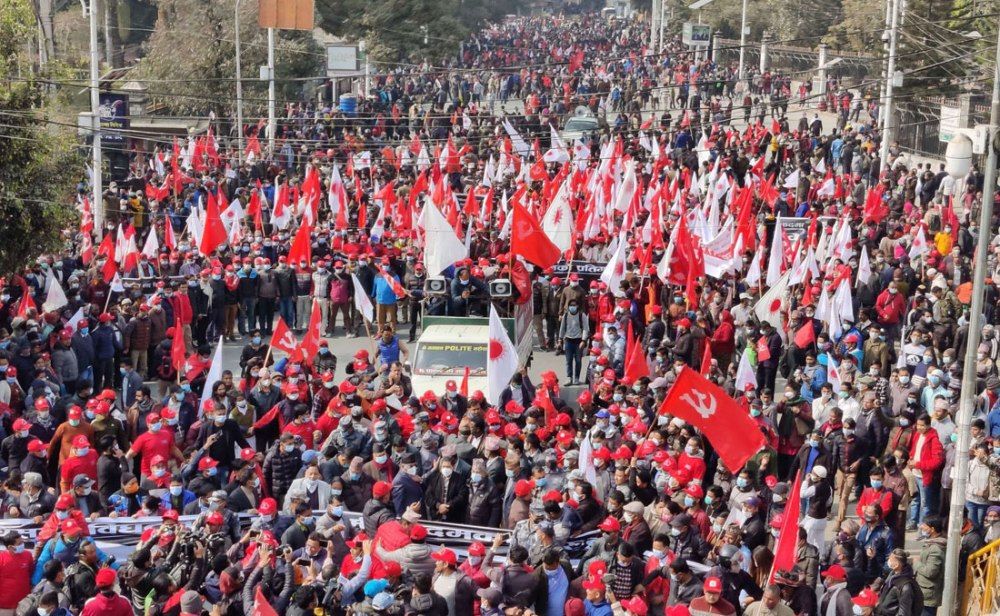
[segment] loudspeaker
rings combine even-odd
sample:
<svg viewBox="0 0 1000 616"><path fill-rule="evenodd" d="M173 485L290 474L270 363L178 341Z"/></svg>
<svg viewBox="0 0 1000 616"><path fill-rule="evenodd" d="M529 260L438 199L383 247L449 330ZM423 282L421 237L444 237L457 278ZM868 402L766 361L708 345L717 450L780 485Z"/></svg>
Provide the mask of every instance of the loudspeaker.
<svg viewBox="0 0 1000 616"><path fill-rule="evenodd" d="M432 295L443 295L447 293L447 280L443 277L438 276L434 277L428 277L425 282L424 290L425 294Z"/></svg>
<svg viewBox="0 0 1000 616"><path fill-rule="evenodd" d="M489 293L492 298L510 298L513 294L513 290L511 282L505 279L498 279L489 282Z"/></svg>

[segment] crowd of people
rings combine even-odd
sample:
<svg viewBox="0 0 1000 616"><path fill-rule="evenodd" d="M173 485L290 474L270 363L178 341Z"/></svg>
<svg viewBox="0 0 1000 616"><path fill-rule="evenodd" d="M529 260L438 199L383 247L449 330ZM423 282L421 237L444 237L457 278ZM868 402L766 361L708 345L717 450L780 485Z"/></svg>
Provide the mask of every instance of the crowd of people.
<svg viewBox="0 0 1000 616"><path fill-rule="evenodd" d="M389 69L376 75L359 114L289 105L273 156L250 145L199 139L136 158L129 182L111 185L102 204L81 201L84 222L61 254L46 255L6 281L0 296L1 514L11 524L0 542L0 616L244 614L272 606L279 613L451 616L931 615L941 608L949 503L963 498L962 558L1000 537L1000 336L987 324L976 352L976 395L967 491L953 494L957 410L969 329L973 253L988 249L991 273L1000 267L995 228L976 228L983 179L976 168L962 180L905 161L894 146L883 172L874 106L841 90L820 97L838 107L836 126L823 127L807 91L794 103L791 79L770 71L737 81L733 67L696 59L675 42L657 56L638 46L640 23L587 16L518 19L484 29L463 45L462 68ZM490 280L511 279L516 303L531 302L536 354L565 355L567 374L521 368L496 400L462 386L460 373L441 391L414 391L405 360L423 314L487 314ZM684 368L697 369L735 398L764 434L766 445L741 468L726 468L705 436L661 404ZM563 258L608 266L600 278L558 274L512 245L511 207L543 220L532 241L554 243L564 232L550 210L571 212ZM429 208L435 208L467 246L467 258L427 272ZM91 526L107 519L154 519L123 559L101 548ZM773 568L787 503L802 500L793 568ZM439 545L436 523L485 526L492 541ZM580 105L601 119L595 132L562 144L558 131ZM338 368L336 348L355 336L375 337L376 352L360 351ZM218 339L242 346L237 365L212 366ZM277 340L281 324L315 347L287 354ZM993 276L987 280L984 322L993 324L999 299ZM105 223L90 243L92 207L103 208ZM426 280L446 275L445 293L425 295ZM213 222L226 227L222 240L209 242ZM48 311L54 284L66 300ZM805 221L798 236L781 219ZM367 319L361 294L377 309Z"/></svg>

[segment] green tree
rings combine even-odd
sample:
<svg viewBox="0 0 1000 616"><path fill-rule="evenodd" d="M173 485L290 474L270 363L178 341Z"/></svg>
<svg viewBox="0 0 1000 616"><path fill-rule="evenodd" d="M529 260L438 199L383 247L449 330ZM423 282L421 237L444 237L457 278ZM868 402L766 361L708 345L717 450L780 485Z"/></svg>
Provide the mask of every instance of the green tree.
<svg viewBox="0 0 1000 616"><path fill-rule="evenodd" d="M159 0L157 25L147 45L147 54L139 63L138 78L148 80L148 91L151 101L177 113L203 114L212 110L221 117L235 116L235 47L233 3L196 0ZM297 101L301 99L304 78L324 75L325 55L308 32L277 31L275 58L278 106L282 108L284 101ZM267 34L258 25L257 3L253 0L242 0L240 7L241 58L245 118L266 111L267 84L258 79L258 66L267 64Z"/></svg>
<svg viewBox="0 0 1000 616"><path fill-rule="evenodd" d="M41 254L58 249L62 243L62 231L72 224L76 215L72 205L74 180L83 166L74 146L75 140L72 130L51 122L43 106L45 100L42 85L30 78L18 77L31 74L25 69L31 62L25 57L22 42L29 39L35 27L34 17L27 0L0 0L0 81L4 84L0 89L0 226L4 238L0 245L0 274L8 275L19 270Z"/></svg>

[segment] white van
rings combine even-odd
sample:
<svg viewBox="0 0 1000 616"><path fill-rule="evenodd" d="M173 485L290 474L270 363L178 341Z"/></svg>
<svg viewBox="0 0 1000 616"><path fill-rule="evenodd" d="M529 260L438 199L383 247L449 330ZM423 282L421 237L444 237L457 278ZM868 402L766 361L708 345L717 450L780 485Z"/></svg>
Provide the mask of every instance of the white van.
<svg viewBox="0 0 1000 616"><path fill-rule="evenodd" d="M429 390L438 395L444 395L447 381L452 380L460 383L464 375L466 366L470 369L468 387L470 393L476 390L486 391L487 377L487 352L489 340L489 319L480 317L462 317L432 316L424 314L422 332L411 355L410 366L413 395L418 396ZM515 318L501 318L511 339L518 351L519 367L529 366L533 347L532 309L529 301L524 304L515 305Z"/></svg>

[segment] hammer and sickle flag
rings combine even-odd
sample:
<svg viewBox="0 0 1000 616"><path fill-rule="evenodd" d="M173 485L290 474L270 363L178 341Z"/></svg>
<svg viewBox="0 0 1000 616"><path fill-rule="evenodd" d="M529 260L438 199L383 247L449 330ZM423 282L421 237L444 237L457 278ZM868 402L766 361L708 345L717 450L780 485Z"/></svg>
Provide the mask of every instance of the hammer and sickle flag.
<svg viewBox="0 0 1000 616"><path fill-rule="evenodd" d="M734 473L740 470L750 458L765 446L766 441L756 422L730 397L720 388L689 367L685 367L677 378L660 407L659 413L678 417L699 429L714 447L727 468Z"/></svg>

